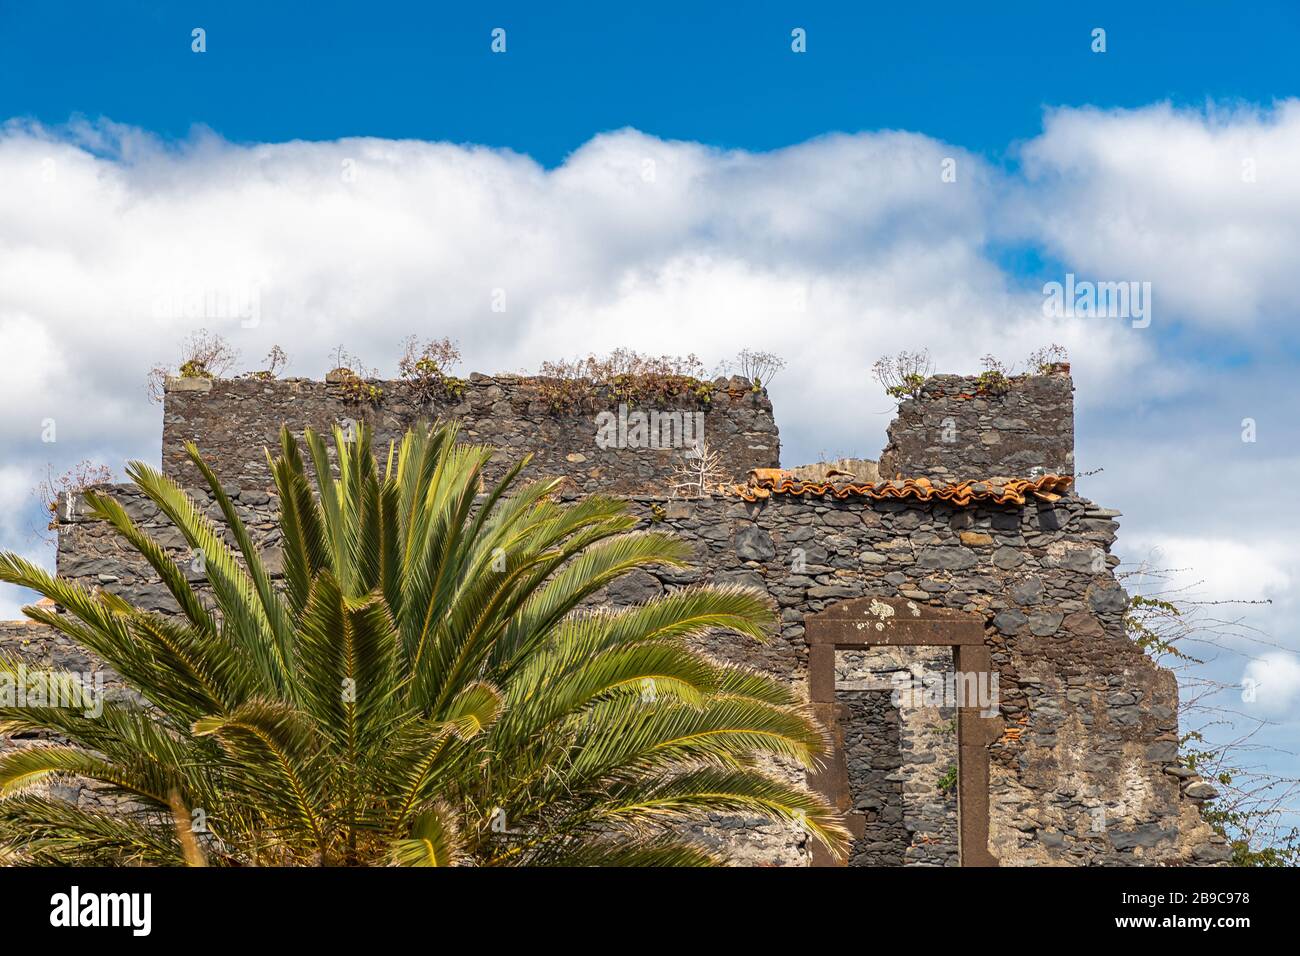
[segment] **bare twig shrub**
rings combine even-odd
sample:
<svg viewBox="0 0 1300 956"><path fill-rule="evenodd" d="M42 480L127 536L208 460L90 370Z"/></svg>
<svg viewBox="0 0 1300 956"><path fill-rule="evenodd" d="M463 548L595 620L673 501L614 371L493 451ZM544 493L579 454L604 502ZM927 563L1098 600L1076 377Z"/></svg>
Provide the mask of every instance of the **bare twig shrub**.
<svg viewBox="0 0 1300 956"><path fill-rule="evenodd" d="M1026 374L1046 374L1069 369L1069 356L1064 346L1054 344L1035 349L1026 361L1027 372L1017 375L1014 366L1009 366L992 354L985 354L980 361L982 370L977 377L977 387L980 392L991 395L1003 395ZM916 352L903 351L894 356L884 356L872 366L872 375L894 399L919 398L925 381L933 370L928 350L923 349Z"/></svg>
<svg viewBox="0 0 1300 956"><path fill-rule="evenodd" d="M712 400L714 385L705 379L707 372L697 356L648 356L629 349L616 349L604 358L591 354L584 358L543 362L539 370L542 396L553 412L562 412L594 408L597 386L609 385L614 401L630 403L639 402L655 403L670 400L692 399L706 405Z"/></svg>
<svg viewBox="0 0 1300 956"><path fill-rule="evenodd" d="M400 377L409 383L418 401L427 402L438 398L459 400L463 396L467 382L450 374L450 370L459 364L461 357L458 347L447 337L421 343L415 335L410 335L404 342L404 354L397 364Z"/></svg>
<svg viewBox="0 0 1300 956"><path fill-rule="evenodd" d="M85 490L100 485L111 483L114 475L108 466L90 459L82 459L69 469L55 476L51 466L47 465L44 477L33 489L33 495L41 501L43 507L49 512L51 520L57 517L60 507L68 508L70 501L75 502ZM38 536L52 543L55 537L49 532L48 521L47 526L36 531Z"/></svg>
<svg viewBox="0 0 1300 956"><path fill-rule="evenodd" d="M900 351L897 355L880 357L872 366L872 375L890 396L900 401L907 398L919 398L925 381L933 371L933 367L928 349L922 349L916 352Z"/></svg>
<svg viewBox="0 0 1300 956"><path fill-rule="evenodd" d="M772 380L785 365L785 360L771 352L743 349L737 356L736 361L740 375L750 380L756 392L768 386Z"/></svg>
<svg viewBox="0 0 1300 956"><path fill-rule="evenodd" d="M1270 722L1243 712L1236 704L1245 689L1238 684L1214 680L1193 668L1225 655L1250 656L1239 649L1245 646L1276 646L1266 635L1246 623L1240 609L1272 602L1255 600L1200 600L1194 595L1199 582L1175 587L1170 580L1184 569L1158 568L1147 562L1120 571L1117 576L1134 595L1124 617L1128 634L1155 660L1179 673L1179 724L1185 729L1180 744L1180 763L1214 784L1221 796L1200 806L1203 818L1231 843L1234 864L1245 866L1294 866L1300 864L1300 832L1287 821L1294 820L1300 801L1300 781L1270 771L1263 760L1278 751L1255 740ZM1209 743L1210 735L1221 739L1227 730L1232 734L1224 743Z"/></svg>
<svg viewBox="0 0 1300 956"><path fill-rule="evenodd" d="M714 452L704 438L700 438L678 463L670 480L671 495L675 498L700 498L708 496L725 484L729 478L719 453Z"/></svg>
<svg viewBox="0 0 1300 956"><path fill-rule="evenodd" d="M221 378L231 371L238 360L239 354L222 336L204 329L199 329L188 336L181 344L179 361L176 366L161 363L154 366L148 374L147 387L150 400L155 403L162 403L167 378L174 376L185 378Z"/></svg>

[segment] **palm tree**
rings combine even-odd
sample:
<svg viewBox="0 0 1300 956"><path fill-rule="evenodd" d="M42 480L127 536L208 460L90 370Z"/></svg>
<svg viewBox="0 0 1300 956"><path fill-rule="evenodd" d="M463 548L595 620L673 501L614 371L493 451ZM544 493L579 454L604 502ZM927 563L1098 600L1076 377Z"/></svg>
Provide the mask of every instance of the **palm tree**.
<svg viewBox="0 0 1300 956"><path fill-rule="evenodd" d="M142 700L105 702L97 719L76 708L0 708L0 733L45 731L61 740L0 755L0 857L35 863L286 865L707 864L716 859L684 835L686 826L720 812L780 820L840 853L848 840L837 813L808 790L761 769L763 762L812 765L824 745L823 734L788 686L751 670L717 664L690 647L691 638L718 629L761 640L774 615L763 597L742 588L689 587L625 610L590 607L592 596L627 571L651 565L681 566L690 552L682 542L663 533L640 532L620 501L596 495L568 505L555 500L558 481L516 485L526 458L482 495L490 448L458 444L453 426L417 427L388 449L382 476L364 427L351 439L335 428L335 467L323 437L305 432L315 482L289 429L282 430L280 457L268 457L279 499L284 585L278 586L214 472L191 443L186 448L225 519L225 534L176 483L138 461L126 469L131 479L204 557L211 592L197 592L163 549L106 494L87 492L87 505L148 562L180 607L171 615L137 609L118 596L59 579L13 554L0 554L0 580L34 589L67 611L34 605L24 611L102 658ZM130 814L96 811L34 794L30 785L53 774L87 778L132 801Z"/></svg>

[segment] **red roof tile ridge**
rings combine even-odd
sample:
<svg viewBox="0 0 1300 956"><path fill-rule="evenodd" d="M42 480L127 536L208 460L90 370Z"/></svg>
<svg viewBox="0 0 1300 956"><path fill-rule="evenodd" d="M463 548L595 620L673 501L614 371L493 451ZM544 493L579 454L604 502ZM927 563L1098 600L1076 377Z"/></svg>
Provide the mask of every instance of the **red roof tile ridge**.
<svg viewBox="0 0 1300 956"><path fill-rule="evenodd" d="M903 499L940 500L962 505L976 501L1003 504L1025 504L1027 495L1046 501L1056 501L1073 485L1073 476L1048 474L1031 479L998 477L937 485L925 477L905 478L876 482L815 482L796 479L781 468L758 468L752 470L747 484L733 486L730 491L747 501L765 499L774 494L801 497L822 497L829 495L839 500L862 498L873 500Z"/></svg>

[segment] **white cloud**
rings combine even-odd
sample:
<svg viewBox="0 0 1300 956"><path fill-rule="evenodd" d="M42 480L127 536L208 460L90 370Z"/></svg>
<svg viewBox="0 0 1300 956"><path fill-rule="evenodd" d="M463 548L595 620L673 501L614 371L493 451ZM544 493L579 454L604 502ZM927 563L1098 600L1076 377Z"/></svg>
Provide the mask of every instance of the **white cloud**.
<svg viewBox="0 0 1300 956"><path fill-rule="evenodd" d="M1166 104L1130 110L1064 109L1049 112L1043 133L1023 149L1023 170L1032 187L1025 200L1030 230L1054 252L1092 279L1153 281L1155 321L1190 320L1216 332L1266 325L1271 332L1291 332L1281 320L1293 307L1296 252L1300 245L1300 179L1295 176L1296 157L1300 155L1300 101L1288 100L1271 109L1248 107L1177 110Z"/></svg>
<svg viewBox="0 0 1300 956"><path fill-rule="evenodd" d="M296 374L321 375L337 342L391 373L401 338L412 331L457 338L471 367L487 370L534 368L544 359L618 346L723 359L745 346L781 351L793 362L775 388L792 455L852 442L851 453L874 455L882 443L888 401L869 382L866 370L880 353L928 343L942 367L972 369L975 357L992 350L1016 356L1051 340L1072 346L1082 382L1117 383L1142 362L1150 346L1117 326L1054 325L1040 315L1038 292L1018 289L989 256L984 243L1008 183L978 158L918 134L832 135L771 153L756 154L661 140L629 130L598 136L550 172L512 152L435 143L365 139L238 146L208 135L168 148L140 131L105 123L57 131L11 122L0 139L0 174L13 185L0 198L0 315L16 317L44 345L22 350L44 378L24 386L3 438L28 448L34 421L56 416L63 434L87 441L104 432L141 453L156 448L157 414L144 404L143 379L151 363L175 358L174 343L199 324L227 335L250 367L276 341L288 347ZM837 398L862 397L878 415L866 429L858 410ZM958 160L958 183L943 183L940 164L950 155ZM244 328L247 304L256 303L260 325ZM490 310L495 290L505 291L507 312Z"/></svg>
<svg viewBox="0 0 1300 956"><path fill-rule="evenodd" d="M1279 716L1287 713L1300 704L1300 656L1287 652L1273 652L1262 655L1259 659L1250 661L1245 667L1242 677L1242 689L1253 689L1256 701L1246 703L1258 709L1264 716Z"/></svg>
<svg viewBox="0 0 1300 956"><path fill-rule="evenodd" d="M1205 601L1256 601L1273 599L1286 594L1292 589L1300 560L1290 539L1265 538L1252 529L1245 529L1235 537L1216 537L1169 534L1153 537L1140 533L1130 536L1125 547L1126 551L1150 560L1151 566L1173 572L1167 581L1169 587L1189 589L1188 594Z"/></svg>
<svg viewBox="0 0 1300 956"><path fill-rule="evenodd" d="M23 406L34 396L47 391L62 372L62 363L57 346L46 327L29 315L11 314L0 314L0 337L11 360L5 367L5 374L0 377L0 403L8 410ZM20 357L22 361L11 361Z"/></svg>

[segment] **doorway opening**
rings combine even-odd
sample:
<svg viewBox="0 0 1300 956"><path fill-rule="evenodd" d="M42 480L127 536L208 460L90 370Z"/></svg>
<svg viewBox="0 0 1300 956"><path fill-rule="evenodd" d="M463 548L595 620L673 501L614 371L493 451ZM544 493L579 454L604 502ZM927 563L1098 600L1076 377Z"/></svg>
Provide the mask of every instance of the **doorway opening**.
<svg viewBox="0 0 1300 956"><path fill-rule="evenodd" d="M926 735L944 735L943 701L926 698L925 686L909 685L895 717L886 708L901 681L891 678L890 697L881 698L886 689L877 685L882 674L912 673L913 665L943 660L932 651L952 653L952 681L943 680L943 696L950 687L956 757L954 773L946 765L936 783L955 784L957 862L963 866L997 866L997 861L988 850L988 746L995 737L996 683L980 617L920 604L905 599L863 598L841 602L806 618L805 637L809 647L808 681L812 708L831 734L831 748L819 770L809 774L809 784L845 813L856 842L849 863L886 866L891 845L906 864L909 849L914 862L945 863L943 803L935 803L928 821L914 814L910 832L904 786L924 787L928 775L883 774L877 780L864 758L878 752L884 764L894 733L901 762L905 742L921 741ZM850 774L850 760L858 766L859 783L879 784L879 814L867 814L868 806L856 807ZM895 837L919 833L934 839L933 857L910 835L905 842L872 839L889 836L892 825ZM837 651L869 656L840 658L845 698L837 696ZM812 865L834 865L838 862L822 849L814 848ZM937 717L929 730L921 731L914 717ZM863 673L863 687L853 687L852 670L856 665ZM888 808L893 793L885 784L900 784L894 808ZM899 663L897 670L889 671L891 659ZM927 713L927 703L935 703L934 714ZM866 722L854 724L854 711ZM936 763L943 747L935 745Z"/></svg>
<svg viewBox="0 0 1300 956"><path fill-rule="evenodd" d="M947 694L954 681L953 651L948 647L883 646L836 652L836 695L848 780L851 817L861 818L854 828L862 833L855 840L847 862L849 866L958 866L959 860L957 788L958 766L956 710Z"/></svg>

